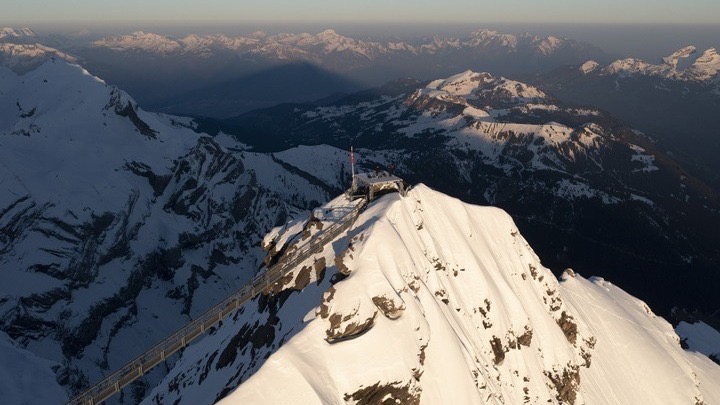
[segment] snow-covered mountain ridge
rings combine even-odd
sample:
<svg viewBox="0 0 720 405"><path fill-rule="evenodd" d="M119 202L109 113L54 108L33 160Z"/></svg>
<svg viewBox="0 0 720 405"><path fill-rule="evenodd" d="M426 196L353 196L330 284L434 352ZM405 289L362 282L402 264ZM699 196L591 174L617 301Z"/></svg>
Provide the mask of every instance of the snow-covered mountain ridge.
<svg viewBox="0 0 720 405"><path fill-rule="evenodd" d="M0 29L0 65L20 73L24 73L34 69L46 61L52 58L56 58L65 60L71 63L78 63L77 58L67 53L41 43L41 37L30 28L23 28L17 29L5 27Z"/></svg>
<svg viewBox="0 0 720 405"><path fill-rule="evenodd" d="M231 139L197 134L188 119L143 112L129 95L65 61L53 57L39 67L22 75L0 66L0 267L3 279L0 289L0 329L14 341L14 346L57 365L52 372L70 395L138 354L252 278L262 258L260 241L267 230L338 192L343 172L327 173L323 182L269 155L242 151L245 147ZM131 388L125 402L133 402L143 395L144 388L165 374L159 367Z"/></svg>
<svg viewBox="0 0 720 405"><path fill-rule="evenodd" d="M78 58L86 69L133 94L134 98L149 110L194 116L229 117L258 108L263 108L289 101L308 102L340 93L345 93L383 84L390 80L405 76L431 78L453 74L465 67L495 72L536 73L552 69L559 65L576 64L591 58L605 60L604 52L594 46L565 38L526 34L514 35L483 29L456 37L438 36L420 38L405 36L388 38L350 37L330 29L315 33L288 33L268 34L261 31L243 35L209 34L189 34L179 37L143 31L91 40L60 34L39 35L30 37L7 37L0 42L49 45Z"/></svg>
<svg viewBox="0 0 720 405"><path fill-rule="evenodd" d="M0 28L0 41L8 41L19 40L33 38L37 37L37 34L31 29L26 27L17 29L12 28L8 27Z"/></svg>
<svg viewBox="0 0 720 405"><path fill-rule="evenodd" d="M235 37L230 37L221 34L211 35L201 35L191 34L182 38L178 38L139 31L129 34L105 38L94 42L94 47L111 49L117 51L143 51L162 55L173 54L206 54L221 50L269 55L282 59L312 58L316 55L336 53L343 53L371 59L390 54L433 54L445 49L492 49L515 53L520 49L530 49L539 54L548 56L564 47L580 47L581 45L571 40L552 36L542 37L527 33L519 36L483 29L473 32L466 38L443 38L435 37L423 43L397 42L380 42L350 38L339 34L331 29L314 34L304 33L297 34L285 33L271 35L261 32Z"/></svg>
<svg viewBox="0 0 720 405"><path fill-rule="evenodd" d="M662 64L653 64L639 59L629 58L615 61L604 67L600 67L595 61L588 61L579 68L585 74L615 75L622 77L640 76L655 77L669 80L688 81L710 84L717 83L720 70L720 56L714 48L707 49L700 56L692 56L697 54L697 49L693 46L688 46L662 59Z"/></svg>
<svg viewBox="0 0 720 405"><path fill-rule="evenodd" d="M8 68L18 73L25 73L38 67L48 60L55 58L64 60L73 63L78 63L77 58L53 48L40 44L22 44L6 43L0 42L0 67Z"/></svg>
<svg viewBox="0 0 720 405"><path fill-rule="evenodd" d="M720 54L713 48L700 52L693 46L687 46L656 62L650 62L636 58L629 58L615 61L609 64L602 64L593 60L563 67L537 77L533 83L565 102L596 106L627 122L635 128L644 132L656 139L658 147L671 152L676 158L685 162L687 168L716 189L720 189L720 162L717 158L720 148L713 128L720 126L720 71Z"/></svg>
<svg viewBox="0 0 720 405"><path fill-rule="evenodd" d="M473 203L501 206L509 212L527 229L536 229L528 238L555 268L569 267L581 260L592 272L616 280L635 295L641 295L663 314L682 301L694 301L713 312L720 303L708 284L686 279L693 286L677 291L677 284L660 280L660 274L680 274L679 266L702 274L709 279L716 279L720 253L715 245L720 227L716 196L710 188L686 172L642 133L632 130L601 110L564 104L534 86L485 73L467 71L450 77L423 83L410 80L397 81L377 90L355 94L325 105L301 104L260 110L221 122L220 127L260 150L281 150L302 145L328 144L346 149L353 144L362 158L358 163L369 169L392 164L411 182L425 182L434 188ZM611 268L637 267L644 277ZM657 282L655 290L644 289L646 276ZM566 255L576 249L584 253ZM312 163L303 170L313 171ZM705 297L701 305L698 293ZM689 220L696 215L703 220ZM583 244L569 242L583 240Z"/></svg>
<svg viewBox="0 0 720 405"><path fill-rule="evenodd" d="M653 314L645 304L603 279L586 279L567 269L560 282L542 265L509 216L497 208L470 206L419 184L405 198L393 193L371 204L348 233L299 266L296 273L271 289L274 294L261 297L190 349L144 403L209 403L224 397L221 403L373 403L384 401L407 403L494 403L639 404L682 403L711 404L720 401L720 367L701 354L684 351L670 324ZM274 232L274 240L291 240L303 227ZM326 211L346 205L342 196L325 206Z"/></svg>

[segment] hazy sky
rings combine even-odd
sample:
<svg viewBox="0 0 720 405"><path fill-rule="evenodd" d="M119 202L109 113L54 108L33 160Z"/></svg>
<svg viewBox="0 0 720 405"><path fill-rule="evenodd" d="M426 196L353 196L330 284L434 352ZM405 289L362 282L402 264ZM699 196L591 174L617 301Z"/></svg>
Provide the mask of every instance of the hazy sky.
<svg viewBox="0 0 720 405"><path fill-rule="evenodd" d="M92 21L209 21L318 21L337 22L341 21L414 22L544 22L645 23L720 24L720 0L534 0L332 0L156 0L0 0L0 23Z"/></svg>

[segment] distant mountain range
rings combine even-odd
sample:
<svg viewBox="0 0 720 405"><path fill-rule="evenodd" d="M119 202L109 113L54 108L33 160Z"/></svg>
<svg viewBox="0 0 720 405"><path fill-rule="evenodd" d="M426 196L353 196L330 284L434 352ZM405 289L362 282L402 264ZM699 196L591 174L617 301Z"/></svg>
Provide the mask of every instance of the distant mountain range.
<svg viewBox="0 0 720 405"><path fill-rule="evenodd" d="M720 160L716 159L720 152L720 138L718 132L720 125L720 56L715 49L709 49L698 55L695 47L688 46L662 59L660 63L654 64L636 59L621 59L604 66L594 61L588 61L582 64L563 67L531 80L536 84L565 101L596 106L607 111L649 134L660 142L660 147L668 151L715 187L720 190Z"/></svg>
<svg viewBox="0 0 720 405"><path fill-rule="evenodd" d="M384 57L405 54L419 55L424 54L435 54L447 49L463 49L490 50L500 52L529 52L539 55L548 56L569 50L584 52L595 50L592 46L564 38L549 36L543 37L527 33L518 36L485 29L474 31L467 38L436 37L420 42L401 41L384 43L347 37L339 34L330 28L317 34L302 33L298 34L286 33L270 35L260 31L246 36L229 37L224 35L189 35L182 38L178 38L139 31L130 34L111 37L93 42L92 47L105 48L120 52L144 52L161 55L180 54L190 54L207 57L215 52L228 51L253 55L262 55L284 60L301 60L322 63L324 56L335 54L352 55L359 58L374 60Z"/></svg>
<svg viewBox="0 0 720 405"><path fill-rule="evenodd" d="M594 61L587 61L578 69L585 75L611 76L620 78L641 77L652 77L669 81L690 82L707 85L714 92L720 95L720 56L714 48L708 49L698 56L692 57L697 54L697 49L693 46L688 46L662 59L662 64L653 64L634 58L629 58L615 61L604 67Z"/></svg>
<svg viewBox="0 0 720 405"><path fill-rule="evenodd" d="M262 368L264 361L295 336L320 336L319 344L336 349L322 337L328 329L340 339L358 337L369 318L379 323L365 337L371 337L396 314L387 305L401 295L409 299L400 326L388 329L427 340L426 331L434 330L427 354L414 337L399 341L412 367L393 369L403 380L398 384L369 373L342 387L351 398L372 400L377 393L364 384L420 398L419 389L434 392L423 373L445 373L442 347L458 355L451 368L463 373L458 399L467 393L570 402L593 394L579 384L580 375L594 374L586 380L614 386L608 379L624 360L606 344L634 356L653 342L657 358L678 360L657 368L658 382L682 374L678 398L714 400L716 367L706 357L682 351L673 329L641 303L603 280L586 281L565 271L566 293L540 262L561 274L565 267L606 276L667 316L674 305L710 312L717 307L720 214L717 195L647 138L597 109L563 104L538 87L497 75L468 71L430 81L402 79L374 89L312 103L285 104L224 120L192 119L144 111L131 96L66 59L62 50L5 42L27 64L0 66L0 314L0 353L13 361L0 385L3 394L30 372L37 374L42 395L26 389L9 403L75 393L123 364L249 280L264 265L263 236L285 223L305 229L309 211L341 193L349 182L348 147L355 146L360 170L393 166L410 183L422 182L469 202L496 205L509 211L517 225L496 209L478 209L421 186L400 203L392 196L366 213L363 224L388 231L369 232L352 243L377 243L367 254L394 260L393 252L410 255L408 261L368 263L343 286L334 256L346 245L330 245L325 264L311 264L308 281L278 284L278 295L262 295L211 332L207 344L194 346L143 376L118 398L121 403L222 398ZM388 301L342 296L353 289L397 285L399 294L388 290ZM606 332L592 331L591 325L608 325L617 325L623 336L640 336L627 347ZM426 295L419 303L441 309L437 318L417 308L411 290ZM386 347L390 334L374 338L364 357ZM405 263L425 263L423 279L404 272ZM586 314L576 294L590 297L597 314ZM526 373L516 370L514 356L535 367ZM454 278L472 290L439 287ZM315 317L318 334L298 334ZM363 259L348 253L350 270ZM363 275L389 275L380 282L364 279ZM632 314L630 321L606 314L609 308L616 314ZM480 388L499 377L503 386ZM327 302L328 313L314 312ZM253 389L237 391L243 399ZM526 245L522 232L540 256ZM440 340L440 331L454 333Z"/></svg>
<svg viewBox="0 0 720 405"><path fill-rule="evenodd" d="M148 109L169 113L179 113L197 116L228 117L254 109L268 107L283 102L304 102L341 93L347 93L381 85L400 76L428 79L450 75L469 68L499 74L546 72L565 64L577 64L589 59L604 60L605 54L594 46L565 38L529 34L515 35L484 29L473 32L464 37L432 37L424 39L381 42L344 36L330 29L317 33L285 33L272 35L261 32L241 36L211 35L190 35L180 38L141 31L101 39L85 45L34 35L31 30L6 29L8 36L0 41L28 42L49 44L78 58L89 71L132 93L137 100ZM315 81L316 91L309 91L300 84L286 86L286 91L259 92L250 90L245 84L262 77L267 88L275 81L288 82L298 81L297 66L312 66L319 80ZM222 97L213 96L218 88L224 89ZM28 36L19 41L25 30Z"/></svg>
<svg viewBox="0 0 720 405"><path fill-rule="evenodd" d="M0 41L15 41L34 40L38 38L37 33L29 28L24 28L16 29L8 27L0 28Z"/></svg>

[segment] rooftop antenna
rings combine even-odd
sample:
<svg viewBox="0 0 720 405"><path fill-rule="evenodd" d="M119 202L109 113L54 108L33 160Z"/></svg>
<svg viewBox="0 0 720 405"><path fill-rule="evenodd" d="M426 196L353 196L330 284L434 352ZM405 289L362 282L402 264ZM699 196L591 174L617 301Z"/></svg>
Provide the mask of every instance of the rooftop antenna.
<svg viewBox="0 0 720 405"><path fill-rule="evenodd" d="M355 159L353 146L351 146L350 153L350 161L351 165L352 179L351 190L354 192L356 188L355 167Z"/></svg>

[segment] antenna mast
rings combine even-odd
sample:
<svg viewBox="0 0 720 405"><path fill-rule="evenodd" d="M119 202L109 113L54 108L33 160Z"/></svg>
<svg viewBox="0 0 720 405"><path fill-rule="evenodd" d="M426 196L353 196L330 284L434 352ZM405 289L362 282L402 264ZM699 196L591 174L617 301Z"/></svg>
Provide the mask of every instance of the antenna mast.
<svg viewBox="0 0 720 405"><path fill-rule="evenodd" d="M351 146L350 153L350 159L351 167L352 179L351 190L354 192L356 188L355 169L355 159L353 146Z"/></svg>

